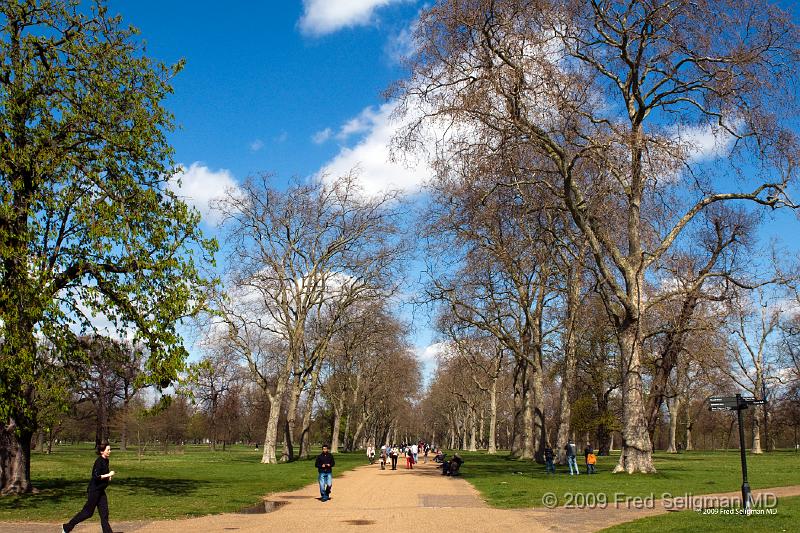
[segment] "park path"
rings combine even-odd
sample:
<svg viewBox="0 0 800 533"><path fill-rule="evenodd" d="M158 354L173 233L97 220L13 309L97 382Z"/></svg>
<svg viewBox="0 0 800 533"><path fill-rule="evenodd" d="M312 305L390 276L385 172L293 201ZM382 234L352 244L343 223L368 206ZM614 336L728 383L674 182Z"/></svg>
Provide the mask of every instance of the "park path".
<svg viewBox="0 0 800 533"><path fill-rule="evenodd" d="M357 468L335 476L331 501L324 503L318 500L319 490L316 484L291 492L270 494L266 499L276 510L265 514L222 514L189 519L145 522L114 522L112 501L112 525L117 533L155 533L230 532L251 533L268 531L295 532L323 531L329 533L360 531L396 532L421 529L432 533L453 531L474 532L593 532L611 525L667 512L663 502L656 500L651 508L636 509L624 504L603 509L547 509L538 502L531 502L536 508L507 510L490 508L471 485L462 479L442 476L433 463L417 465L414 470L380 470L377 464ZM0 523L0 533L47 533L60 531L60 525L36 523ZM800 495L800 485L755 491L775 494L778 498ZM99 524L94 521L77 526L75 533L94 533L99 531ZM730 498L738 493L726 493Z"/></svg>

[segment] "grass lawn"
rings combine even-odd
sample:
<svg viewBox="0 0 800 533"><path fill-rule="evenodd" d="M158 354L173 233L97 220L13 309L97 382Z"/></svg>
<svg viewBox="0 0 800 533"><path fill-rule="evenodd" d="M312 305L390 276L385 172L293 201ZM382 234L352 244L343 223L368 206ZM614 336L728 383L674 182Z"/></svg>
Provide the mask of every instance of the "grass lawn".
<svg viewBox="0 0 800 533"><path fill-rule="evenodd" d="M699 531L712 532L740 532L745 530L749 533L771 533L797 531L800 523L800 497L780 498L776 507L777 514L753 515L749 516L712 514L706 515L691 511L683 511L637 520L602 530L605 533L637 533L641 531L668 531L672 533L693 533Z"/></svg>
<svg viewBox="0 0 800 533"><path fill-rule="evenodd" d="M541 507L543 494L552 492L558 496L558 505L564 505L573 494L580 493L585 496L591 493L596 497L601 494L611 503L617 494L632 497L654 495L657 500L667 493L675 498L686 493L701 494L739 491L742 483L739 451L717 452L692 452L677 454L655 453L654 460L658 473L650 475L610 474L620 456L598 457L597 474L587 476L579 456L580 476L569 476L567 466L557 465L557 474L548 476L543 465L509 458L507 453L500 453L494 456L479 452L459 452L466 461L461 470L463 477L477 488L490 505L501 508ZM748 454L748 474L750 486L754 489L781 486L800 485L800 454L793 451L777 451L757 456Z"/></svg>
<svg viewBox="0 0 800 533"><path fill-rule="evenodd" d="M235 511L256 504L265 494L296 489L316 481L318 475L312 459L286 464L260 465L261 451L243 447L235 447L227 451L210 452L206 446L187 446L182 453L172 449L168 455L152 452L139 459L135 451L123 452L114 449L110 458L111 469L118 472L107 491L112 520L161 519L203 515ZM91 445L70 447L56 447L52 455L32 454L32 482L40 493L0 499L0 521L66 521L83 506L92 466L96 456ZM334 483L336 474L366 463L366 457L360 452L335 454Z"/></svg>

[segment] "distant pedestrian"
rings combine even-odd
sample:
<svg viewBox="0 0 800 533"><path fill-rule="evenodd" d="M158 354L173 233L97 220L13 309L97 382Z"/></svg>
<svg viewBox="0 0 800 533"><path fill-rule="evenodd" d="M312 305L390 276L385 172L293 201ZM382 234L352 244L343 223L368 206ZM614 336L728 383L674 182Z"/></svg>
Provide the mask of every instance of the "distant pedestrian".
<svg viewBox="0 0 800 533"><path fill-rule="evenodd" d="M410 448L411 447L407 448L405 455L406 457L406 469L413 469L414 460L413 455L411 452Z"/></svg>
<svg viewBox="0 0 800 533"><path fill-rule="evenodd" d="M595 467L596 463L596 456L594 453L590 453L587 457L586 461L587 463L587 472L588 474L592 474L596 473Z"/></svg>
<svg viewBox="0 0 800 533"><path fill-rule="evenodd" d="M592 474L591 469L592 471L594 467L592 464L592 468L589 467L590 463L589 462L589 457L594 455L594 451L592 446L590 442L587 442L584 451L585 462L587 473Z"/></svg>
<svg viewBox="0 0 800 533"><path fill-rule="evenodd" d="M381 448L380 455L380 466L381 470L384 470L386 465L387 459L387 448L384 444Z"/></svg>
<svg viewBox="0 0 800 533"><path fill-rule="evenodd" d="M419 448L418 444L413 444L410 449L413 459L413 463L417 463L418 461L418 454Z"/></svg>
<svg viewBox="0 0 800 533"><path fill-rule="evenodd" d="M391 453L390 457L392 466L391 470L396 470L398 457L399 457L399 451L397 447L396 446L391 448Z"/></svg>
<svg viewBox="0 0 800 533"><path fill-rule="evenodd" d="M375 450L374 446L370 445L369 445L366 450L367 457L370 464L374 464L375 456Z"/></svg>
<svg viewBox="0 0 800 533"><path fill-rule="evenodd" d="M335 465L335 461L333 457L329 452L329 449L327 445L323 445L322 452L316 459L315 466L318 470L318 479L320 488L321 500L324 502L329 500L332 487L332 469Z"/></svg>
<svg viewBox="0 0 800 533"><path fill-rule="evenodd" d="M550 444L551 443L547 443L544 451L544 455L546 463L546 474L555 473L554 456L554 452Z"/></svg>
<svg viewBox="0 0 800 533"><path fill-rule="evenodd" d="M109 469L109 457L112 449L107 442L103 442L97 446L96 452L99 456L93 465L91 478L87 491L87 501L83 508L69 522L62 525L62 533L69 533L79 523L91 517L97 508L99 514L103 533L112 533L112 529L109 523L109 515L108 502L105 490L108 486L111 479L116 473Z"/></svg>
<svg viewBox="0 0 800 533"><path fill-rule="evenodd" d="M570 475L579 475L579 471L576 458L576 447L572 439L569 439L568 443L564 448L566 452L566 456L569 468Z"/></svg>

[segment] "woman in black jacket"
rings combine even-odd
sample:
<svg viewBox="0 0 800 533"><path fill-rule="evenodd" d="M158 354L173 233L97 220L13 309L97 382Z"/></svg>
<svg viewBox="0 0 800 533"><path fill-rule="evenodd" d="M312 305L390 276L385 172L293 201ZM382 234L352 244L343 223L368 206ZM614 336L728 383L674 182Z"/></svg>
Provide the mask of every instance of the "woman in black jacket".
<svg viewBox="0 0 800 533"><path fill-rule="evenodd" d="M111 478L115 475L114 471L109 470L109 457L112 449L106 441L97 446L96 452L99 456L95 462L92 471L92 475L87 492L87 501L82 510L67 523L62 525L62 533L68 533L79 523L89 518L93 515L95 508L98 508L103 533L113 533L108 520L109 515L107 498L105 491Z"/></svg>

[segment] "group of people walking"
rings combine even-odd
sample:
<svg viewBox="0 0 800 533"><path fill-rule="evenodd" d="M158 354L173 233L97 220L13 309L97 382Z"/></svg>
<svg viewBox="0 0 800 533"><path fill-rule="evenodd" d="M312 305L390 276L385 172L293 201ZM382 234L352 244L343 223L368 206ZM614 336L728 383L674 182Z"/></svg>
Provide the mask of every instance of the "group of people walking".
<svg viewBox="0 0 800 533"><path fill-rule="evenodd" d="M419 462L419 456L422 455L425 463L431 450L431 446L423 441L411 444L391 445L387 443L381 446L379 459L381 470L385 469L391 463L391 470L396 470L399 457L403 454L406 460L406 469L413 469L413 466ZM371 464L374 462L375 451L374 447L370 445L367 449L367 455Z"/></svg>
<svg viewBox="0 0 800 533"><path fill-rule="evenodd" d="M577 461L577 447L571 438L565 446L564 449L570 475L579 475L580 473ZM584 455L586 470L587 474L593 474L597 472L595 468L597 457L591 444L588 441L583 451ZM555 474L555 454L550 443L547 443L544 452L547 473Z"/></svg>

